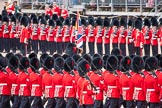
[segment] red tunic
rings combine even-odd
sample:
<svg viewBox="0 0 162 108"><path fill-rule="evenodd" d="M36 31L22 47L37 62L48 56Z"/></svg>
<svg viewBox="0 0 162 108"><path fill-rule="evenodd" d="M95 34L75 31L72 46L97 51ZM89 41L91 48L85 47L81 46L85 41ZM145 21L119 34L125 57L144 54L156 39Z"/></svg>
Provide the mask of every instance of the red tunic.
<svg viewBox="0 0 162 108"><path fill-rule="evenodd" d="M105 27L103 30L104 42L105 44L109 44L110 42L110 30L109 29Z"/></svg>
<svg viewBox="0 0 162 108"><path fill-rule="evenodd" d="M96 27L94 31L94 33L96 40L97 43L102 43L102 39L103 33L102 34L103 30L104 29L97 27Z"/></svg>
<svg viewBox="0 0 162 108"><path fill-rule="evenodd" d="M3 37L3 27L2 29L3 25L2 27L2 21L0 21L0 37Z"/></svg>
<svg viewBox="0 0 162 108"><path fill-rule="evenodd" d="M132 32L135 33L133 35L134 41L134 45L135 47L139 47L143 44L144 40L144 37L141 31L134 30L136 31Z"/></svg>
<svg viewBox="0 0 162 108"><path fill-rule="evenodd" d="M10 4L12 5L9 5L7 8L7 12L8 14L12 14L13 13L15 9L14 5Z"/></svg>
<svg viewBox="0 0 162 108"><path fill-rule="evenodd" d="M56 29L56 42L62 42L63 34L63 29L61 28L56 27L55 31Z"/></svg>
<svg viewBox="0 0 162 108"><path fill-rule="evenodd" d="M38 40L39 31L37 26L33 26L35 27L31 28L31 32L32 30L31 35L31 39L34 40Z"/></svg>
<svg viewBox="0 0 162 108"><path fill-rule="evenodd" d="M162 99L162 72L160 71L159 70L157 76L158 74L158 84L160 88L160 92L159 99Z"/></svg>
<svg viewBox="0 0 162 108"><path fill-rule="evenodd" d="M5 25L4 24L2 28L3 32L3 37L6 38L10 38L10 26Z"/></svg>
<svg viewBox="0 0 162 108"><path fill-rule="evenodd" d="M158 45L158 39L159 33L158 35L159 32L158 31L154 31L151 29L150 28L151 34L151 45Z"/></svg>
<svg viewBox="0 0 162 108"><path fill-rule="evenodd" d="M44 27L43 29L42 27L38 29L39 33L39 40L44 41L46 40L47 34L47 28Z"/></svg>
<svg viewBox="0 0 162 108"><path fill-rule="evenodd" d="M64 26L63 31L63 40L61 41L66 42L70 42L70 28L66 26Z"/></svg>
<svg viewBox="0 0 162 108"><path fill-rule="evenodd" d="M60 10L59 6L54 6L53 9L53 14L57 14L55 15L60 16Z"/></svg>
<svg viewBox="0 0 162 108"><path fill-rule="evenodd" d="M151 31L150 30L146 30L144 27L142 30L144 38L144 44L150 44L151 42Z"/></svg>
<svg viewBox="0 0 162 108"><path fill-rule="evenodd" d="M162 27L160 27L158 31L158 36L160 39L160 46L162 46Z"/></svg>
<svg viewBox="0 0 162 108"><path fill-rule="evenodd" d="M45 10L45 14L51 16L53 15L52 10L49 8Z"/></svg>
<svg viewBox="0 0 162 108"><path fill-rule="evenodd" d="M16 36L15 37L16 31L16 25L13 25L12 23L10 34L10 38L15 38Z"/></svg>
<svg viewBox="0 0 162 108"><path fill-rule="evenodd" d="M123 43L126 44L127 31L125 29L123 32L121 31L120 30L118 35L120 36L118 36L119 38L118 37L119 41L118 39L119 43Z"/></svg>
<svg viewBox="0 0 162 108"><path fill-rule="evenodd" d="M55 38L55 36L56 30L54 28L52 29L49 28L48 30L47 39L48 42L54 42Z"/></svg>
<svg viewBox="0 0 162 108"><path fill-rule="evenodd" d="M68 11L66 9L62 9L61 14L61 15L65 20L68 16Z"/></svg>
<svg viewBox="0 0 162 108"><path fill-rule="evenodd" d="M88 42L94 42L95 40L94 31L96 30L93 28L88 28L88 35L87 35L89 39L88 38Z"/></svg>
<svg viewBox="0 0 162 108"><path fill-rule="evenodd" d="M24 28L21 29L20 38L20 43L26 43L27 41L28 33L28 29L24 27Z"/></svg>

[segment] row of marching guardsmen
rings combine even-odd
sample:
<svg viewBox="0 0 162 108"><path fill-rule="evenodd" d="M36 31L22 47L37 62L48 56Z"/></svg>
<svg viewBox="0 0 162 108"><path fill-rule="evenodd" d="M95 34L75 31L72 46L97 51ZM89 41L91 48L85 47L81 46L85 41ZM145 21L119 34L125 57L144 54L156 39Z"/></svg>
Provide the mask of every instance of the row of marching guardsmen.
<svg viewBox="0 0 162 108"><path fill-rule="evenodd" d="M101 56L104 52L106 54L110 54L110 50L111 42L113 48L117 47L123 50L123 55L130 55L134 54L139 55L151 55L150 50L152 47L152 55L157 55L159 51L158 50L158 45L162 46L162 41L161 39L162 35L162 31L161 27L162 23L162 18L158 21L156 17L141 19L143 18L128 18L128 22L126 17L118 18L114 18L110 19L106 16L103 20L101 17L95 18L90 16L87 18L81 18L81 29L82 27L81 33L83 40L83 53L89 53L92 55L95 53L95 49L97 49L97 54L98 52ZM24 48L24 43L27 44L27 50L29 54L32 50L37 53L40 49L44 54L49 49L51 56L55 52L62 54L64 51L68 43L72 42L75 43L77 39L76 26L77 17L71 17L73 18L68 17L65 19L54 14L52 16L41 14L43 15L37 16L34 14L29 15L25 14L21 15L20 13L16 13L15 15L9 14L9 16L5 10L2 11L2 16L0 16L0 52L7 51L5 52L10 52L12 49L14 53L19 48L24 55L25 51ZM128 46L128 50L129 54L126 53L127 44ZM144 54L142 54L142 50L144 50ZM88 43L88 46L85 44ZM8 44L7 46L4 44ZM97 46L97 48L94 47ZM89 48L89 52L88 51Z"/></svg>
<svg viewBox="0 0 162 108"><path fill-rule="evenodd" d="M162 64L162 57L161 53L156 56L144 56L142 57L137 55L125 56L121 56L121 49L115 48L111 51L111 55L106 55L102 56L98 54L91 56L89 54L85 54L81 56L75 51L79 49L77 49L75 44L71 43L67 45L66 54L62 55L58 54L54 54L52 57L47 54L42 54L39 59L36 53L32 53L27 57L23 56L20 54L7 53L6 57L0 56L0 96L1 94L0 103L0 108L10 108L10 100L12 100L12 108L43 108L45 104L45 108L110 108L119 108L123 105L126 108L133 108L137 106L137 108L147 108L148 105L151 108L158 108L162 107L161 105L162 93L162 70L161 72ZM104 96L106 96L106 100L105 104L103 104ZM43 100L41 97L44 96Z"/></svg>

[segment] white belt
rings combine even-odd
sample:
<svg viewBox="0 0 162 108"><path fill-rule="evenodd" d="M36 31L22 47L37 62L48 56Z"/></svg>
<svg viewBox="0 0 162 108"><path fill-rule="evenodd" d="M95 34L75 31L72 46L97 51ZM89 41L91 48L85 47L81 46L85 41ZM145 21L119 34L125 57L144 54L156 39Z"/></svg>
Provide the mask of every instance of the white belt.
<svg viewBox="0 0 162 108"><path fill-rule="evenodd" d="M19 86L16 84L12 84L12 86Z"/></svg>
<svg viewBox="0 0 162 108"><path fill-rule="evenodd" d="M73 86L65 86L66 89L71 88L73 88Z"/></svg>
<svg viewBox="0 0 162 108"><path fill-rule="evenodd" d="M81 93L86 94L87 94L87 91L84 91Z"/></svg>
<svg viewBox="0 0 162 108"><path fill-rule="evenodd" d="M52 86L45 86L45 88L52 88Z"/></svg>
<svg viewBox="0 0 162 108"><path fill-rule="evenodd" d="M28 86L25 84L20 84L20 86Z"/></svg>
<svg viewBox="0 0 162 108"><path fill-rule="evenodd" d="M127 87L123 87L122 90L129 90L131 88Z"/></svg>
<svg viewBox="0 0 162 108"><path fill-rule="evenodd" d="M147 89L147 91L151 91L149 92L154 91L155 91L155 89Z"/></svg>
<svg viewBox="0 0 162 108"><path fill-rule="evenodd" d="M97 90L101 89L99 88L101 87L96 87Z"/></svg>
<svg viewBox="0 0 162 108"><path fill-rule="evenodd" d="M59 88L64 87L61 85L57 85L54 87Z"/></svg>
<svg viewBox="0 0 162 108"><path fill-rule="evenodd" d="M32 84L33 87L39 87L41 85L37 84Z"/></svg>
<svg viewBox="0 0 162 108"><path fill-rule="evenodd" d="M0 86L4 86L8 84L6 83L0 83Z"/></svg>
<svg viewBox="0 0 162 108"><path fill-rule="evenodd" d="M117 86L108 86L108 88L117 88Z"/></svg>
<svg viewBox="0 0 162 108"><path fill-rule="evenodd" d="M142 90L142 88L135 87L135 90Z"/></svg>

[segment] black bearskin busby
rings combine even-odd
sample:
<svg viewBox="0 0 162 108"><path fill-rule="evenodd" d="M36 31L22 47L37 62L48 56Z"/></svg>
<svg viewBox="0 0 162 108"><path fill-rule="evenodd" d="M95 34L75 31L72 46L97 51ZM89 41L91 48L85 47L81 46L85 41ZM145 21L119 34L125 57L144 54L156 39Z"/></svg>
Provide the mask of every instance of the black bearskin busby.
<svg viewBox="0 0 162 108"><path fill-rule="evenodd" d="M52 57L48 56L45 60L44 62L44 66L48 69L52 69L54 65L54 61Z"/></svg>
<svg viewBox="0 0 162 108"><path fill-rule="evenodd" d="M72 56L73 60L74 58L75 64L79 62L77 61L82 57L80 55L76 54Z"/></svg>
<svg viewBox="0 0 162 108"><path fill-rule="evenodd" d="M80 77L84 77L90 70L90 65L86 60L82 60L78 63L77 68L77 70L79 74Z"/></svg>
<svg viewBox="0 0 162 108"><path fill-rule="evenodd" d="M59 19L61 22L62 24L64 21L64 17L60 16Z"/></svg>
<svg viewBox="0 0 162 108"><path fill-rule="evenodd" d="M148 57L145 62L145 70L148 71L156 70L158 66L158 62L157 58L153 56L154 57Z"/></svg>
<svg viewBox="0 0 162 108"><path fill-rule="evenodd" d="M0 70L1 70L5 68L6 68L7 64L8 66L8 62L7 58L4 57L0 57Z"/></svg>
<svg viewBox="0 0 162 108"><path fill-rule="evenodd" d="M40 24L42 24L46 25L47 24L46 20L42 17L40 20Z"/></svg>
<svg viewBox="0 0 162 108"><path fill-rule="evenodd" d="M19 65L19 69L22 70L27 70L25 69L29 68L29 59L26 57L22 57L24 58L20 59Z"/></svg>
<svg viewBox="0 0 162 108"><path fill-rule="evenodd" d="M8 24L9 20L9 18L6 14L5 16L2 16L2 22L7 22Z"/></svg>
<svg viewBox="0 0 162 108"><path fill-rule="evenodd" d="M135 56L132 60L131 64L131 68L133 72L139 73L143 68L144 70L144 62L143 58L139 56Z"/></svg>
<svg viewBox="0 0 162 108"><path fill-rule="evenodd" d="M97 53L95 54L94 54L92 58L101 57L99 58L103 57L99 54Z"/></svg>
<svg viewBox="0 0 162 108"><path fill-rule="evenodd" d="M82 57L89 62L90 65L92 61L91 55L89 54L84 54Z"/></svg>
<svg viewBox="0 0 162 108"><path fill-rule="evenodd" d="M131 66L131 58L128 56L126 56L121 60L120 69L122 72L126 72L130 70Z"/></svg>
<svg viewBox="0 0 162 108"><path fill-rule="evenodd" d="M158 22L156 18L157 17L153 17L152 16L151 21L152 26L154 26L158 27Z"/></svg>
<svg viewBox="0 0 162 108"><path fill-rule="evenodd" d="M31 69L35 72L35 71L39 70L40 66L40 62L39 62L38 58L34 57L30 60L30 65Z"/></svg>
<svg viewBox="0 0 162 108"><path fill-rule="evenodd" d="M102 26L102 24L103 22L101 18L100 17L96 19L96 25L98 26Z"/></svg>
<svg viewBox="0 0 162 108"><path fill-rule="evenodd" d="M103 24L104 27L110 27L110 19L106 17L105 18Z"/></svg>
<svg viewBox="0 0 162 108"><path fill-rule="evenodd" d="M72 57L70 57L66 59L64 65L64 69L66 72L70 72L74 69L74 65L75 65L74 61Z"/></svg>
<svg viewBox="0 0 162 108"><path fill-rule="evenodd" d="M28 25L29 21L27 17L25 16L24 15L21 19L20 24L25 26L26 28Z"/></svg>
<svg viewBox="0 0 162 108"><path fill-rule="evenodd" d="M129 19L128 22L128 26L133 26L133 22L132 19Z"/></svg>
<svg viewBox="0 0 162 108"><path fill-rule="evenodd" d="M119 27L119 21L116 19L115 18L112 22L112 25L118 27Z"/></svg>
<svg viewBox="0 0 162 108"><path fill-rule="evenodd" d="M54 68L56 71L57 72L62 72L62 71L64 68L64 59L61 57L59 57L55 59L54 62Z"/></svg>
<svg viewBox="0 0 162 108"><path fill-rule="evenodd" d="M106 66L107 60L109 56L110 55L105 54L107 55L105 55L102 57L103 61L103 66L106 70Z"/></svg>
<svg viewBox="0 0 162 108"><path fill-rule="evenodd" d="M62 26L62 22L58 19L57 21L56 19L56 26Z"/></svg>
<svg viewBox="0 0 162 108"><path fill-rule="evenodd" d="M14 22L16 25L16 18L13 14L11 17L11 22Z"/></svg>
<svg viewBox="0 0 162 108"><path fill-rule="evenodd" d="M33 52L29 54L28 57L29 59L36 58L37 58L37 54Z"/></svg>
<svg viewBox="0 0 162 108"><path fill-rule="evenodd" d="M50 56L46 53L45 53L41 55L40 58L40 63L43 64L44 64L45 59Z"/></svg>
<svg viewBox="0 0 162 108"><path fill-rule="evenodd" d="M142 28L142 22L140 20L136 19L134 24L135 28L141 30Z"/></svg>
<svg viewBox="0 0 162 108"><path fill-rule="evenodd" d="M86 19L85 18L81 18L81 24L85 26L87 25Z"/></svg>
<svg viewBox="0 0 162 108"><path fill-rule="evenodd" d="M122 51L118 48L113 48L111 52L111 55L116 55L114 56L121 55L122 55Z"/></svg>
<svg viewBox="0 0 162 108"><path fill-rule="evenodd" d="M72 43L70 43L66 46L65 53L71 55L69 56L74 56L72 55L77 54L81 52L82 51L78 48L77 48L76 44Z"/></svg>
<svg viewBox="0 0 162 108"><path fill-rule="evenodd" d="M57 14L53 14L52 16L52 20L56 21L58 18Z"/></svg>
<svg viewBox="0 0 162 108"><path fill-rule="evenodd" d="M10 57L9 61L9 65L8 66L12 69L17 69L19 65L19 58L16 56L14 55Z"/></svg>
<svg viewBox="0 0 162 108"><path fill-rule="evenodd" d="M102 61L101 57L95 57L97 58L93 58L91 66L92 70L92 71L101 70L103 66L103 59Z"/></svg>
<svg viewBox="0 0 162 108"><path fill-rule="evenodd" d="M126 18L122 17L124 18L121 18L120 22L120 26L122 26L126 27L127 23L126 22Z"/></svg>
<svg viewBox="0 0 162 108"><path fill-rule="evenodd" d="M64 25L70 26L70 22L69 18L66 18L64 22Z"/></svg>
<svg viewBox="0 0 162 108"><path fill-rule="evenodd" d="M9 60L11 56L15 55L11 52L9 53L7 53L5 57Z"/></svg>
<svg viewBox="0 0 162 108"><path fill-rule="evenodd" d="M54 27L55 25L54 21L50 19L48 23L48 25Z"/></svg>
<svg viewBox="0 0 162 108"><path fill-rule="evenodd" d="M150 27L151 25L151 23L149 19L145 18L144 21L144 26L146 26Z"/></svg>
<svg viewBox="0 0 162 108"><path fill-rule="evenodd" d="M112 55L108 57L105 68L107 68L105 69L111 72L115 71L116 69L117 71L118 65L118 60L116 56Z"/></svg>
<svg viewBox="0 0 162 108"><path fill-rule="evenodd" d="M65 53L65 54L62 55L62 56L64 60L70 57L70 55Z"/></svg>
<svg viewBox="0 0 162 108"><path fill-rule="evenodd" d="M34 17L32 20L33 25L34 24L38 24L38 20L37 17Z"/></svg>

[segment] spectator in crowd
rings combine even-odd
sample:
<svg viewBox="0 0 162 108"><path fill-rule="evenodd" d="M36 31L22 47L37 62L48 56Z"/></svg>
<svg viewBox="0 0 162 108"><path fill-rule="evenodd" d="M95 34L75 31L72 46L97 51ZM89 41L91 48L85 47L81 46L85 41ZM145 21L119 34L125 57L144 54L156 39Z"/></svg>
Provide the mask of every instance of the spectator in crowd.
<svg viewBox="0 0 162 108"><path fill-rule="evenodd" d="M53 15L52 10L49 6L50 5L46 4L45 9L45 14L51 16Z"/></svg>
<svg viewBox="0 0 162 108"><path fill-rule="evenodd" d="M20 9L17 3L17 1L14 1L15 13L19 13L20 11Z"/></svg>
<svg viewBox="0 0 162 108"><path fill-rule="evenodd" d="M61 15L65 20L68 16L68 11L65 7L64 5L60 6L62 7L61 14Z"/></svg>
<svg viewBox="0 0 162 108"><path fill-rule="evenodd" d="M59 15L57 16L60 16L60 9L58 5L57 6L56 2L53 2L53 10L52 8L53 14Z"/></svg>
<svg viewBox="0 0 162 108"><path fill-rule="evenodd" d="M148 7L153 7L154 5L154 0L148 0Z"/></svg>
<svg viewBox="0 0 162 108"><path fill-rule="evenodd" d="M13 14L15 10L15 8L12 2L12 0L9 0L8 3L8 4L6 9L8 14L12 14L11 13Z"/></svg>

